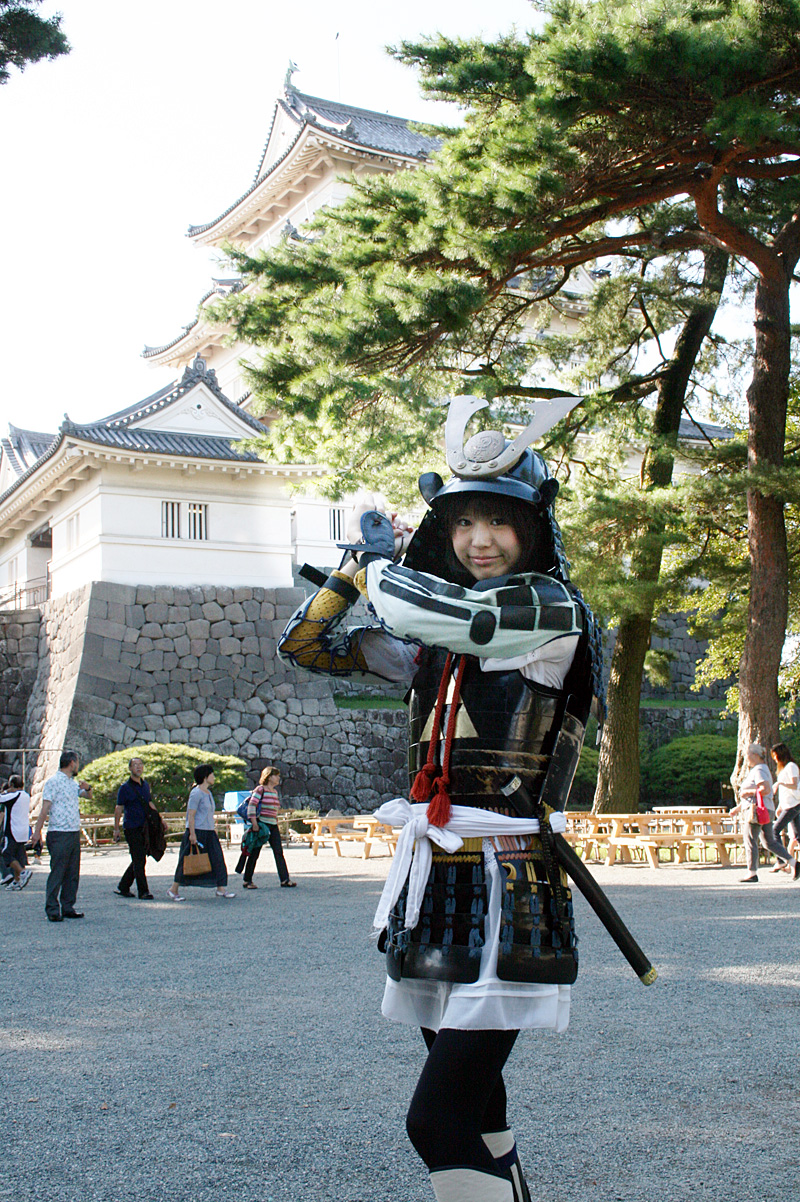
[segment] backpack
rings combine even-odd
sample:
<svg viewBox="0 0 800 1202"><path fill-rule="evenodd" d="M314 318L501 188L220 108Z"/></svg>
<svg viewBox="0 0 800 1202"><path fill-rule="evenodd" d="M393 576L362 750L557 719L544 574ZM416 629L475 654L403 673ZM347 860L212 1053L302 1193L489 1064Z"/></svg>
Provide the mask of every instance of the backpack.
<svg viewBox="0 0 800 1202"><path fill-rule="evenodd" d="M236 808L236 814L245 825L248 825L248 816L247 812L249 803L253 795L251 791L239 804Z"/></svg>

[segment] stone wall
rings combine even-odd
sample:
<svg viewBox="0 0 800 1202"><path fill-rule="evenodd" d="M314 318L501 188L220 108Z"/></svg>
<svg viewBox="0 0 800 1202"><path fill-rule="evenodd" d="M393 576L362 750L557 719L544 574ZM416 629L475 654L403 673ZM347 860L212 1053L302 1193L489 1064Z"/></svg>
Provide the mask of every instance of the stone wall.
<svg viewBox="0 0 800 1202"><path fill-rule="evenodd" d="M680 701L685 697L723 699L733 680L715 682L695 692L693 688L696 666L705 655L708 645L707 641L694 638L689 632L690 613L659 615L655 632L651 638L650 650L668 652L670 656L670 686L666 687L651 684L645 674L642 681L642 702L649 698ZM604 631L604 657L607 677L616 636L616 630Z"/></svg>
<svg viewBox="0 0 800 1202"><path fill-rule="evenodd" d="M3 775L22 769L21 756L14 750L23 747L23 727L38 668L40 613L38 608L0 612L0 762L3 766Z"/></svg>
<svg viewBox="0 0 800 1202"><path fill-rule="evenodd" d="M252 780L266 763L278 764L284 776L283 794L297 805L365 812L405 787L405 714L392 710L345 710L336 705L332 680L300 673L276 659L276 641L303 594L294 589L137 587L97 582L83 590L48 603L44 608L39 653L39 672L31 696L24 733L31 746L75 748L83 763L114 750L150 742L189 744L244 758ZM54 765L44 756L33 783L35 793Z"/></svg>
<svg viewBox="0 0 800 1202"><path fill-rule="evenodd" d="M85 762L112 751L150 742L185 743L244 758L252 781L267 762L282 768L285 798L299 806L363 813L408 789L405 708L378 708L403 692L396 686L312 677L279 662L275 642L304 593L299 589L133 587L99 582L48 603L41 610L0 616L0 695L3 745L43 748L33 782L34 794L57 763L58 750L72 746ZM719 719L718 708L648 708L645 700L640 721L654 747L702 727L729 730L732 725ZM675 622L676 695L686 691L695 651L682 647L676 635L687 623L678 616ZM362 607L351 614L351 622L369 620Z"/></svg>
<svg viewBox="0 0 800 1202"><path fill-rule="evenodd" d="M684 736L705 732L736 735L737 729L737 717L721 718L719 706L699 707L648 707L644 701L640 711L640 726L647 736L650 746L655 749Z"/></svg>

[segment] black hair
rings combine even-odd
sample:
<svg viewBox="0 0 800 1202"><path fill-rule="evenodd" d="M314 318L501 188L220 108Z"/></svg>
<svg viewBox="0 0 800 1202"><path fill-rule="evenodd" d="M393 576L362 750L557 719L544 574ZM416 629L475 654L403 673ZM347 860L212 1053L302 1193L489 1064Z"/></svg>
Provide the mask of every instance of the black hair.
<svg viewBox="0 0 800 1202"><path fill-rule="evenodd" d="M206 778L214 772L214 768L212 764L201 764L194 769L193 776L196 784L199 785L203 783Z"/></svg>
<svg viewBox="0 0 800 1202"><path fill-rule="evenodd" d="M60 756L59 765L59 769L62 769L68 766L79 758L76 752L65 750Z"/></svg>
<svg viewBox="0 0 800 1202"><path fill-rule="evenodd" d="M776 761L784 764L788 764L794 762L790 748L783 742L779 742L770 748L772 754Z"/></svg>
<svg viewBox="0 0 800 1202"><path fill-rule="evenodd" d="M521 550L520 558L514 568L514 572L551 572L555 564L555 557L551 527L544 514L525 501L495 493L461 492L445 497L436 505L437 514L446 532L444 553L447 579L469 588L474 582L473 576L458 560L453 549L452 534L455 522L469 509L478 516L484 518L498 517L511 526L519 542Z"/></svg>
<svg viewBox="0 0 800 1202"><path fill-rule="evenodd" d="M14 773L8 780L8 786L13 789L23 789L24 783L22 776Z"/></svg>

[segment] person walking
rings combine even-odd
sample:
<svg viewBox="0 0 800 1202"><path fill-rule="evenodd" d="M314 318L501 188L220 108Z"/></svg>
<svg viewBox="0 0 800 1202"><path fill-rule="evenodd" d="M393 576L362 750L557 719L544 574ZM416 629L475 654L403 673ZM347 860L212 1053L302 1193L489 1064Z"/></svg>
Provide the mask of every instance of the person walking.
<svg viewBox="0 0 800 1202"><path fill-rule="evenodd" d="M157 808L152 800L150 786L144 776L144 764L141 758L135 757L129 761L129 779L119 787L115 810L114 843L120 842L120 820L122 820L122 831L132 859L114 891L119 897L132 898L131 887L135 879L139 900L153 900L146 877L146 844L147 814L148 808L158 814Z"/></svg>
<svg viewBox="0 0 800 1202"><path fill-rule="evenodd" d="M29 822L30 796L24 788L23 778L17 774L13 774L7 783L0 791L0 842L2 846L2 859L4 874L1 883L14 891L22 890L30 880L33 871L27 866L27 857L25 848L30 832Z"/></svg>
<svg viewBox="0 0 800 1202"><path fill-rule="evenodd" d="M796 856L800 848L800 771L786 743L780 742L771 747L771 753L776 763L778 771L773 793L773 800L777 795L776 820L773 826L773 833L782 843L782 833L788 826L791 830L788 850ZM778 862L772 870L774 872L785 870L786 865Z"/></svg>
<svg viewBox="0 0 800 1202"><path fill-rule="evenodd" d="M254 871L263 846L268 842L273 853L281 887L292 888L297 884L290 877L283 852L277 816L280 805L278 790L280 783L280 770L269 764L261 772L258 784L248 799L247 817L251 827L246 833L242 842L242 851L235 870L236 874L243 873L243 889L258 889L253 880Z"/></svg>
<svg viewBox="0 0 800 1202"><path fill-rule="evenodd" d="M789 854L773 831L773 820L775 813L772 778L765 762L765 751L762 745L754 743L748 747L746 755L749 770L741 784L739 792L739 803L729 812L733 815L741 815L742 834L745 851L748 875L741 879L741 883L758 883L759 845L772 852L781 863L790 865L795 882L800 878L800 862ZM757 815L757 802L759 798L763 801L770 819L765 823L759 823Z"/></svg>
<svg viewBox="0 0 800 1202"><path fill-rule="evenodd" d="M75 908L80 877L81 837L79 798L92 796L91 785L77 779L79 760L76 751L65 751L60 755L59 770L44 783L41 807L31 841L34 847L40 839L43 827L47 821L46 843L50 856L50 869L46 889L45 911L49 922L60 922L64 919L79 919L85 916Z"/></svg>
<svg viewBox="0 0 800 1202"><path fill-rule="evenodd" d="M222 848L215 828L214 815L216 806L212 790L215 778L212 764L201 764L193 772L195 784L188 797L186 826L179 850L179 857L173 883L167 892L168 899L174 902L181 902L185 900L179 893L180 884L207 887L215 885L217 898L234 899L235 894L227 890L228 877ZM185 859L196 847L208 854L211 865L211 871L199 876L185 875L184 870Z"/></svg>

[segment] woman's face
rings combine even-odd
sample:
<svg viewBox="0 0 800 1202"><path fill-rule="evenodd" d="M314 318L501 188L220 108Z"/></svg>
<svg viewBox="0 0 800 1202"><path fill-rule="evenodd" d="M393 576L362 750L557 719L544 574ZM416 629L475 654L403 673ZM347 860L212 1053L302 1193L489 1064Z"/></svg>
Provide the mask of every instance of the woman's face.
<svg viewBox="0 0 800 1202"><path fill-rule="evenodd" d="M204 784L209 788L213 787L215 779L215 775L213 771L205 778Z"/></svg>
<svg viewBox="0 0 800 1202"><path fill-rule="evenodd" d="M763 763L763 758L753 751L748 750L746 754L748 765L752 768Z"/></svg>
<svg viewBox="0 0 800 1202"><path fill-rule="evenodd" d="M511 574L521 558L522 550L516 531L500 514L485 510L479 513L473 505L468 505L452 525L452 541L454 554L459 562L478 581Z"/></svg>

